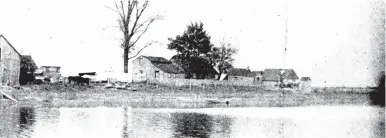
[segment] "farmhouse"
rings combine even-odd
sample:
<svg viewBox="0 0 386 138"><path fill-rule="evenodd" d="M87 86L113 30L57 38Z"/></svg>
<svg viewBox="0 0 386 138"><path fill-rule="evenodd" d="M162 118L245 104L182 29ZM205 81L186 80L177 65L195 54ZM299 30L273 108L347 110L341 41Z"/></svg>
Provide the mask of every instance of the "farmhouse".
<svg viewBox="0 0 386 138"><path fill-rule="evenodd" d="M21 55L17 51L9 42L3 35L0 35L0 85L6 85L10 86L19 85L20 67L21 59Z"/></svg>
<svg viewBox="0 0 386 138"><path fill-rule="evenodd" d="M297 75L293 69L265 69L263 73L262 78L264 86L269 87L275 87L279 86L279 85L282 80L284 84L287 85L293 84L298 82L299 79Z"/></svg>
<svg viewBox="0 0 386 138"><path fill-rule="evenodd" d="M132 69L133 77L133 82L155 81L157 81L161 79L178 78L184 78L184 72L170 61L162 57L141 56L140 56L133 61L133 71Z"/></svg>

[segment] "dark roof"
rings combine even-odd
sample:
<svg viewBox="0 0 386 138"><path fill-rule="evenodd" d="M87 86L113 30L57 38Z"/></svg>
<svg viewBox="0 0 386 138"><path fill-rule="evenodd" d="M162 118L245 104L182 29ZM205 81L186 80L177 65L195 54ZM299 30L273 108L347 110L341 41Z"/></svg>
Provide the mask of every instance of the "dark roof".
<svg viewBox="0 0 386 138"><path fill-rule="evenodd" d="M158 57L146 56L141 56L147 59L153 63L170 63L172 62L162 57Z"/></svg>
<svg viewBox="0 0 386 138"><path fill-rule="evenodd" d="M262 75L263 73L263 71L253 71L248 75L251 77L256 77L258 75Z"/></svg>
<svg viewBox="0 0 386 138"><path fill-rule="evenodd" d="M166 73L176 74L180 74L184 73L183 70L182 70L176 66L172 64L172 62L162 57L157 57L145 56L141 56L147 59L156 67L162 71Z"/></svg>
<svg viewBox="0 0 386 138"><path fill-rule="evenodd" d="M154 67L155 66L162 71L166 73L176 74L180 74L184 73L183 70L181 70L176 66L170 63L153 63Z"/></svg>
<svg viewBox="0 0 386 138"><path fill-rule="evenodd" d="M27 68L29 67L33 69L36 69L37 67L35 63L30 55L22 55L21 58L21 65L19 65L23 68Z"/></svg>
<svg viewBox="0 0 386 138"><path fill-rule="evenodd" d="M280 78L283 77L283 79L290 79L294 80L295 79L299 79L294 70L292 69L265 69L263 73L262 79L266 81L280 81ZM283 70L283 74L281 73Z"/></svg>
<svg viewBox="0 0 386 138"><path fill-rule="evenodd" d="M4 39L16 53L21 57L21 55L12 45L4 36L0 34L0 38L4 38Z"/></svg>
<svg viewBox="0 0 386 138"><path fill-rule="evenodd" d="M89 75L95 75L97 73L95 72L83 72L78 74L80 75L78 76Z"/></svg>
<svg viewBox="0 0 386 138"><path fill-rule="evenodd" d="M53 68L60 68L60 66L42 66L40 67Z"/></svg>
<svg viewBox="0 0 386 138"><path fill-rule="evenodd" d="M309 77L301 77L301 81L311 81L311 78Z"/></svg>
<svg viewBox="0 0 386 138"><path fill-rule="evenodd" d="M238 68L235 68L231 69L228 73L229 76L242 76L249 77L251 73L251 71L247 69Z"/></svg>

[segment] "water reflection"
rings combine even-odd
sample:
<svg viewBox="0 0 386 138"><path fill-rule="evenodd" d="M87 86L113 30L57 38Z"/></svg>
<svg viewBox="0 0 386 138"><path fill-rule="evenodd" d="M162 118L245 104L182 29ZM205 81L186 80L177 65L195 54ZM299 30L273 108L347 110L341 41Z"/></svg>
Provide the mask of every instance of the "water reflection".
<svg viewBox="0 0 386 138"><path fill-rule="evenodd" d="M209 137L209 136L212 131L212 120L213 120L212 116L206 115L207 114L193 113L173 113L171 114L174 125L175 132L174 136L177 137L181 136L188 137L200 137L205 138Z"/></svg>
<svg viewBox="0 0 386 138"><path fill-rule="evenodd" d="M20 126L18 136L30 136L33 132L33 127L35 120L35 109L32 107L20 107L19 110L19 128Z"/></svg>
<svg viewBox="0 0 386 138"><path fill-rule="evenodd" d="M95 138L100 138L157 137L201 137L206 138L211 137L215 138L220 137L291 137L295 138L308 137L384 137L385 133L385 129L384 108L364 107L320 107L298 108L237 108L185 109L137 109L128 107L116 108L99 107L97 108L47 108L19 107L15 106L9 107L0 107L0 137L20 137L43 138L59 137L86 138L90 137Z"/></svg>
<svg viewBox="0 0 386 138"><path fill-rule="evenodd" d="M24 129L29 127L32 126L35 121L35 111L33 107L20 107L20 112L19 110L20 115L19 122L21 128Z"/></svg>

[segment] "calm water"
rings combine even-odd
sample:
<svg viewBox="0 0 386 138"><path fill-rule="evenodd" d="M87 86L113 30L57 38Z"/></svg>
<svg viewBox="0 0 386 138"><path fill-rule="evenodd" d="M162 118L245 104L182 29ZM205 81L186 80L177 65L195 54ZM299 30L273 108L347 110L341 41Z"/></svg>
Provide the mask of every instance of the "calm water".
<svg viewBox="0 0 386 138"><path fill-rule="evenodd" d="M154 138L173 137L237 137L244 138L248 137L287 138L308 138L312 137L329 138L334 137L338 138L349 137L365 138L384 137L384 126L383 109L374 107L358 106L311 107L277 108L221 108L187 109L159 109L115 108L100 107L96 108L46 108L22 107L14 106L12 107L1 107L0 112L0 137L9 138L18 137L45 138L107 138L144 137Z"/></svg>

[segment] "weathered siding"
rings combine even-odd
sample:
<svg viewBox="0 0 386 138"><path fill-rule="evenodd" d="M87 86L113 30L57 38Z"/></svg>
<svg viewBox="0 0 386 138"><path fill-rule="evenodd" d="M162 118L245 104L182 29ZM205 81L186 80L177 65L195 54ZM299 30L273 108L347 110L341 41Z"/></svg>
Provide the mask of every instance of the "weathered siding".
<svg viewBox="0 0 386 138"><path fill-rule="evenodd" d="M311 93L312 90L311 85L311 81L301 81L299 85L299 88L300 92L305 93Z"/></svg>
<svg viewBox="0 0 386 138"><path fill-rule="evenodd" d="M157 69L151 62L146 59L142 57L139 57L132 62L132 66L133 70L132 69L133 82L141 82L149 80L153 80L155 76L155 74L154 74Z"/></svg>
<svg viewBox="0 0 386 138"><path fill-rule="evenodd" d="M279 88L280 82L278 81L263 81L263 85L265 89L272 89Z"/></svg>
<svg viewBox="0 0 386 138"><path fill-rule="evenodd" d="M4 37L0 36L0 46L1 50L0 54L0 76L1 80L0 81L0 85L7 85L11 86L15 85L19 85L20 67L20 63L21 61L19 53L8 43Z"/></svg>
<svg viewBox="0 0 386 138"><path fill-rule="evenodd" d="M228 76L228 81L233 82L243 83L247 84L251 84L255 83L254 78L252 77L238 76Z"/></svg>

